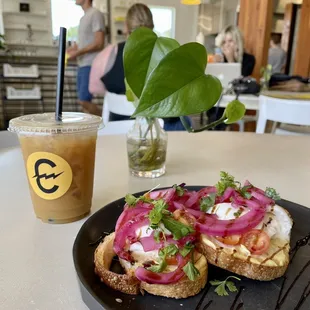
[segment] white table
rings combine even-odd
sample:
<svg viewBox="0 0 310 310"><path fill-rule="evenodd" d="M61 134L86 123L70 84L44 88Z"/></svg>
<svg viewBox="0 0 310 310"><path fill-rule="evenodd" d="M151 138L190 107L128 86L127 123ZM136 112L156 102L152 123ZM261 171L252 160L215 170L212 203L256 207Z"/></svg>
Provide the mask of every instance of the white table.
<svg viewBox="0 0 310 310"><path fill-rule="evenodd" d="M310 173L310 146L308 137L260 135L248 133L218 132L204 132L199 134L177 133L170 133L166 176L155 180L148 180L129 177L127 170L125 136L108 136L100 137L98 142L93 207L93 213L108 203L128 193L151 188L159 183L164 186L185 182L189 185L213 185L218 179L220 170L228 171L239 180L249 179L254 184L261 187L274 186L284 198L310 207L309 185ZM61 225L44 224L34 217L20 150L14 149L0 150L0 195L1 199L0 236L0 310L87 310L81 299L72 258L72 246L77 233L84 221Z"/></svg>

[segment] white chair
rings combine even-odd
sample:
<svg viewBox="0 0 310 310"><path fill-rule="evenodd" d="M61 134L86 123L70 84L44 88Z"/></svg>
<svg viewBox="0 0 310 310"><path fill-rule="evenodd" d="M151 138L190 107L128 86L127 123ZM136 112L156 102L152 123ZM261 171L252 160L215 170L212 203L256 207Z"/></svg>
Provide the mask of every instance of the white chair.
<svg viewBox="0 0 310 310"><path fill-rule="evenodd" d="M133 103L128 101L125 95L120 95L108 92L105 95L104 99L103 110L103 120L106 125L109 121L109 116L110 112L114 113L119 115L130 116L134 113L135 109Z"/></svg>
<svg viewBox="0 0 310 310"><path fill-rule="evenodd" d="M268 120L281 123L285 123L295 125L306 126L310 126L310 100L291 100L274 98L261 95L259 98L259 115L257 124L256 133L263 134L265 131L266 124ZM288 136L292 132L287 131ZM304 133L299 133L300 135Z"/></svg>
<svg viewBox="0 0 310 310"><path fill-rule="evenodd" d="M109 122L105 124L103 128L99 130L98 135L98 136L107 135L116 135L127 134L128 131L133 127L134 121L135 120L125 120L123 121L119 121Z"/></svg>
<svg viewBox="0 0 310 310"><path fill-rule="evenodd" d="M8 148L13 147L19 146L19 142L18 138L16 134L8 131L0 131L0 149Z"/></svg>

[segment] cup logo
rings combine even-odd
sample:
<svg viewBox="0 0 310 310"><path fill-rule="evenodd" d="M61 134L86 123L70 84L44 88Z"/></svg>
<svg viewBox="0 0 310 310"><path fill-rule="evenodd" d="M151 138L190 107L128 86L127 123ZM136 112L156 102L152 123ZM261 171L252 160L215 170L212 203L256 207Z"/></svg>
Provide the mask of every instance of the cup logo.
<svg viewBox="0 0 310 310"><path fill-rule="evenodd" d="M72 170L68 162L61 157L52 153L44 152L35 152L30 155L27 160L27 172L29 181L32 188L37 195L42 198L48 200L53 200L62 197L69 189L71 185L72 181Z"/></svg>

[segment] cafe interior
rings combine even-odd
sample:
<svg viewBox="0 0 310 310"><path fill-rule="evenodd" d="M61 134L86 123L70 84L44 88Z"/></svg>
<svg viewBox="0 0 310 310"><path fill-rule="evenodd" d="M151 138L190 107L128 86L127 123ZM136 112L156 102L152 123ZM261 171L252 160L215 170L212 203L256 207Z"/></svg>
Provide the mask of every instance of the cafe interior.
<svg viewBox="0 0 310 310"><path fill-rule="evenodd" d="M0 309L9 310L40 309L44 310L129 309L252 309L310 309L310 200L308 192L310 176L310 0L0 0L0 195L1 199L0 234Z"/></svg>

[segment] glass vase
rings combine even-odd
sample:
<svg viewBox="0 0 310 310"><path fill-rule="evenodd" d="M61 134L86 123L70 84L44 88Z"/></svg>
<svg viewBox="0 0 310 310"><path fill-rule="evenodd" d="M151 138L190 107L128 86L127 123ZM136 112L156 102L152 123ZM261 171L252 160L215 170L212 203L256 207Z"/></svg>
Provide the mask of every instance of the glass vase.
<svg viewBox="0 0 310 310"><path fill-rule="evenodd" d="M134 125L127 135L127 148L129 168L131 174L136 177L153 178L159 177L165 173L165 167L167 148L167 134L161 126L158 119L154 118L136 117Z"/></svg>

